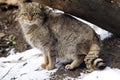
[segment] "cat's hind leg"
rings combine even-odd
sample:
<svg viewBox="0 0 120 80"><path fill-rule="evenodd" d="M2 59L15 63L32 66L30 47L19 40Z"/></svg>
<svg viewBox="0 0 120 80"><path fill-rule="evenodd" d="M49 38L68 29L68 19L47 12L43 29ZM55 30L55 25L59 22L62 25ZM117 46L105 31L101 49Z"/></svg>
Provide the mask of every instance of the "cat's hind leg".
<svg viewBox="0 0 120 80"><path fill-rule="evenodd" d="M76 56L71 64L67 64L65 67L65 69L66 69L70 70L80 66L80 64L84 61L85 55L80 55Z"/></svg>

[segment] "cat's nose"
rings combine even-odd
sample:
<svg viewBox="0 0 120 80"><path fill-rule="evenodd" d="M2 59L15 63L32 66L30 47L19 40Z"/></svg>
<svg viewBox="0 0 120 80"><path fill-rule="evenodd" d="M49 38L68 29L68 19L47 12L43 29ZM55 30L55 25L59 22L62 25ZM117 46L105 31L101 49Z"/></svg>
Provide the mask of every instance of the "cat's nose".
<svg viewBox="0 0 120 80"><path fill-rule="evenodd" d="M31 22L32 18L33 17L28 17Z"/></svg>

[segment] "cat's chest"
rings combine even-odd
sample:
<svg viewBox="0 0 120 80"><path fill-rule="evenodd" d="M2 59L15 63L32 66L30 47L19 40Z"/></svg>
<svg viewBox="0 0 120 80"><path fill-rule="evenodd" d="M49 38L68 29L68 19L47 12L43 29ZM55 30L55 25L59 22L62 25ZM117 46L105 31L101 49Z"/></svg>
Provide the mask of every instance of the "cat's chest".
<svg viewBox="0 0 120 80"><path fill-rule="evenodd" d="M33 47L35 47L35 37L29 34L25 34L25 38L27 42L28 43Z"/></svg>
<svg viewBox="0 0 120 80"><path fill-rule="evenodd" d="M28 43L33 47L35 47L42 46L42 47L46 44L50 42L50 36L48 35L50 35L48 31L49 30L43 29L38 29L40 28L33 30L33 29L28 31L25 33L25 37Z"/></svg>

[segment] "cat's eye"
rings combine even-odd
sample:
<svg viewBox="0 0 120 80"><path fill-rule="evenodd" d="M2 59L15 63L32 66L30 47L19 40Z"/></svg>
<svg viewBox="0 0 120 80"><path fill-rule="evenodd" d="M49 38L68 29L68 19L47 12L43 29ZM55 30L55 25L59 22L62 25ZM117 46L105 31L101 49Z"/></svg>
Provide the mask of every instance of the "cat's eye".
<svg viewBox="0 0 120 80"><path fill-rule="evenodd" d="M34 13L31 15L35 16L39 15L39 13Z"/></svg>

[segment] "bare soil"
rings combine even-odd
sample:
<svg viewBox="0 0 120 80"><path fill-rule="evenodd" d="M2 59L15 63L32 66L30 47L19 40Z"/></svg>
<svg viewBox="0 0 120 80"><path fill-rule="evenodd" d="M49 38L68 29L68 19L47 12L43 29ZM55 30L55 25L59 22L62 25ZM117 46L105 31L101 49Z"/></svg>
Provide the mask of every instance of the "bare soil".
<svg viewBox="0 0 120 80"><path fill-rule="evenodd" d="M4 57L8 55L7 53L12 49L14 48L16 52L21 52L31 48L25 41L25 40L21 31L21 29L19 24L16 20L15 22L15 16L13 16L13 13L10 13L10 16L6 19L0 20L0 34L4 34L5 35L0 35L0 56Z"/></svg>

